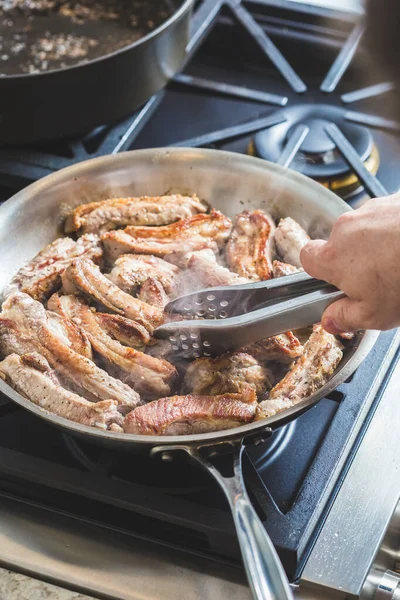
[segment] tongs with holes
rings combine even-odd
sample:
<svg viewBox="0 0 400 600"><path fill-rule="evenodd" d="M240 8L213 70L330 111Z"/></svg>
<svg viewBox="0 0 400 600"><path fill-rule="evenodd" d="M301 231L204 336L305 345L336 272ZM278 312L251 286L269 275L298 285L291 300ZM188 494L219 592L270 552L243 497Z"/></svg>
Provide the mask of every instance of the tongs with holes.
<svg viewBox="0 0 400 600"><path fill-rule="evenodd" d="M344 297L344 293L328 283L313 278L302 272L277 279L241 285L215 287L199 291L178 298L166 305L165 312L178 313L184 320L170 322L162 325L155 330L156 337L169 339L176 354L186 358L218 355L226 351L240 348L246 345L284 332L309 326L320 321L324 310L333 302Z"/></svg>

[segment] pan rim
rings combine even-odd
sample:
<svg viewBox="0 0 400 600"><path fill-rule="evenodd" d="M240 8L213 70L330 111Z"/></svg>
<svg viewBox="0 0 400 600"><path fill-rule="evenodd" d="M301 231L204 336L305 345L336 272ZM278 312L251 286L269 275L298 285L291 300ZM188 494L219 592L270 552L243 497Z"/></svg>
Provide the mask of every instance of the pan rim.
<svg viewBox="0 0 400 600"><path fill-rule="evenodd" d="M156 28L134 42L133 43L83 63L82 62L62 68L53 69L36 73L20 73L5 75L0 78L0 90L1 88L1 82L14 81L24 81L30 78L39 78L43 79L52 75L69 72L100 63L105 60L121 55L126 52L145 44L161 34L171 26L175 22L179 21L194 2L194 0L181 0L181 5L172 13L170 17Z"/></svg>
<svg viewBox="0 0 400 600"><path fill-rule="evenodd" d="M236 441L261 432L269 428L277 428L313 406L323 397L332 391L352 374L365 358L373 347L379 335L378 331L366 331L354 353L343 366L338 368L326 384L318 391L293 407L269 418L226 430L208 433L176 436L148 436L115 432L89 427L58 416L34 404L14 390L14 389L0 378L0 392L19 405L47 421L74 435L80 434L92 440L106 440L123 446L128 443L143 446L205 446L217 443ZM296 182L303 186L311 187L344 212L352 210L343 200L316 182L301 174L255 157L219 150L184 148L154 148L156 149L135 150L114 155L103 156L78 163L51 174L31 184L13 196L0 207L0 219L15 209L18 204L23 205L33 199L44 190L62 181L69 180L97 169L141 158L152 162L161 161L168 157L187 159L201 159L211 164L217 156L234 169L235 163L245 167L249 165L279 174Z"/></svg>

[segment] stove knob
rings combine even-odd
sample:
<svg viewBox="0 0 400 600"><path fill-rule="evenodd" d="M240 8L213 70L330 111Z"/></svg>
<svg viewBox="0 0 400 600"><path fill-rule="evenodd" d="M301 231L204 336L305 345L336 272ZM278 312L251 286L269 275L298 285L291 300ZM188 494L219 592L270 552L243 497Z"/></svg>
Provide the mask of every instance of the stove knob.
<svg viewBox="0 0 400 600"><path fill-rule="evenodd" d="M383 575L378 586L378 588L375 595L374 600L400 600L400 576L392 571L386 571Z"/></svg>

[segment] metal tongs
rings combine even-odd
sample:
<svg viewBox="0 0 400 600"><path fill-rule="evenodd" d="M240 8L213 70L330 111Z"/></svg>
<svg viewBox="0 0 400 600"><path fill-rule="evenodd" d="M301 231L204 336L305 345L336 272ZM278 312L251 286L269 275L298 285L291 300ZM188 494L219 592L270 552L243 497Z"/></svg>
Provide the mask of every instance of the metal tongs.
<svg viewBox="0 0 400 600"><path fill-rule="evenodd" d="M344 293L328 283L313 278L304 272L275 279L242 285L222 286L200 290L180 297L167 304L164 311L181 315L183 320L169 322L158 327L154 332L156 337L169 339L174 352L184 358L219 355L226 351L240 348L250 343L292 330L309 326L320 321L324 311L331 303L344 297Z"/></svg>

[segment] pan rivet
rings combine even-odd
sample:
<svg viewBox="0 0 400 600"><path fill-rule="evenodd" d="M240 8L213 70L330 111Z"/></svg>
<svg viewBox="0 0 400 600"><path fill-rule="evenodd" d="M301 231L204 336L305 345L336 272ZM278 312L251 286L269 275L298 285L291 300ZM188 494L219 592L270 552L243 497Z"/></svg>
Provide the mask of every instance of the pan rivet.
<svg viewBox="0 0 400 600"><path fill-rule="evenodd" d="M265 440L264 438L260 437L256 438L252 442L254 446L258 446L262 444Z"/></svg>
<svg viewBox="0 0 400 600"><path fill-rule="evenodd" d="M171 462L173 461L173 457L171 453L167 452L163 452L161 456L161 460L164 462Z"/></svg>

